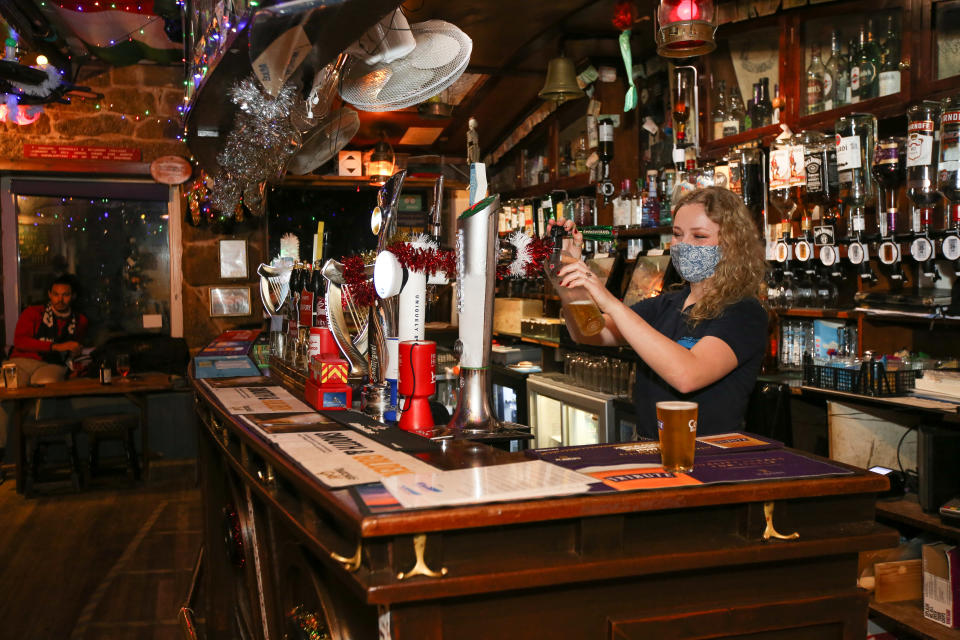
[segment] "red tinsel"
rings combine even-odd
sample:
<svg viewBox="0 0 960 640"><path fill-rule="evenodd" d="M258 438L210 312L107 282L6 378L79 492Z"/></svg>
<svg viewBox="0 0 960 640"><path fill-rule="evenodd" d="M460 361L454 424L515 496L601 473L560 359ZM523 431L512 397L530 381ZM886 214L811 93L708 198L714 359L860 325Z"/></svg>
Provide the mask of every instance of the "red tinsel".
<svg viewBox="0 0 960 640"><path fill-rule="evenodd" d="M453 251L446 251L431 249L416 248L405 242L391 244L387 249L396 256L398 260L403 267L413 271L422 272L432 276L438 272L445 273L451 278L455 276L455 256Z"/></svg>
<svg viewBox="0 0 960 640"><path fill-rule="evenodd" d="M549 257L552 252L554 244L549 238L533 238L526 248L528 260L524 267L524 276L530 278L536 277L540 276L545 262ZM510 265L498 265L497 270L497 278L501 280L510 276Z"/></svg>
<svg viewBox="0 0 960 640"><path fill-rule="evenodd" d="M343 277L348 286L348 294L353 301L355 305L362 307L370 306L376 300L376 293L372 282L367 277L364 271L365 265L362 256L351 256L342 259L343 269Z"/></svg>
<svg viewBox="0 0 960 640"><path fill-rule="evenodd" d="M612 20L613 25L618 29L622 31L632 28L636 20L636 8L633 2L629 0L622 0L617 2L614 8L614 14Z"/></svg>
<svg viewBox="0 0 960 640"><path fill-rule="evenodd" d="M455 276L455 252L416 248L405 242L396 242L387 247L387 250L394 254L404 268L433 275L439 272L448 274L451 278ZM349 294L356 306L371 306L377 298L373 284L364 272L365 265L362 256L351 256L340 259L344 266L343 277L348 286Z"/></svg>

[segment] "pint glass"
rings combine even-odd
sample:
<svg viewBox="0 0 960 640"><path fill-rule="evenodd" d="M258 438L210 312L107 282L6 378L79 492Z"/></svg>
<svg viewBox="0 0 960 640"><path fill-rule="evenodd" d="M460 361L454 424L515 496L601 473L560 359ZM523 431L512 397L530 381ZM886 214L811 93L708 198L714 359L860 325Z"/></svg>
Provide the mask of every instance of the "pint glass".
<svg viewBox="0 0 960 640"><path fill-rule="evenodd" d="M672 472L687 472L692 471L694 464L695 441L698 416L698 404L694 402L676 401L663 401L656 404L659 440L662 464L665 471Z"/></svg>

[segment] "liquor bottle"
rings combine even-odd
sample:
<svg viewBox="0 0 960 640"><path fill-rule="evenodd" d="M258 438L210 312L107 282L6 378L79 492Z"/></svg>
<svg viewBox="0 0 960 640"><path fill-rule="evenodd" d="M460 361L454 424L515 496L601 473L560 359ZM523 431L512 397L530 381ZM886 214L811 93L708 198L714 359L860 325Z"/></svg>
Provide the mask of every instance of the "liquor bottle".
<svg viewBox="0 0 960 640"><path fill-rule="evenodd" d="M574 161L574 170L576 174L582 174L588 172L587 161L587 138L586 131L582 131L577 140L577 149Z"/></svg>
<svg viewBox="0 0 960 640"><path fill-rule="evenodd" d="M954 261L960 260L960 96L955 96L946 100L941 118L940 139L940 149L938 183L939 190L948 202L944 227L949 233L942 241L941 250L945 258ZM960 266L955 262L955 271Z"/></svg>
<svg viewBox="0 0 960 640"><path fill-rule="evenodd" d="M834 30L831 36L831 55L825 66L826 70L824 81L825 110L829 110L847 103L847 90L849 86L849 71L846 58L840 51L840 36L838 31ZM830 84L829 89L827 85L828 77Z"/></svg>
<svg viewBox="0 0 960 640"><path fill-rule="evenodd" d="M893 235L897 229L897 199L898 191L905 179L905 144L902 138L891 137L878 139L875 148L872 169L872 174L880 188L880 202L878 206L877 222L881 237L886 238Z"/></svg>
<svg viewBox="0 0 960 640"><path fill-rule="evenodd" d="M806 72L806 94L807 98L806 109L807 114L819 113L823 111L826 92L828 84L825 78L826 74L826 70L820 59L820 52L819 48L814 48L811 54L811 61Z"/></svg>
<svg viewBox="0 0 960 640"><path fill-rule="evenodd" d="M613 211L613 225L625 227L629 226L632 222L633 213L632 212L631 187L631 183L630 179L623 179L621 185L621 190L618 196L612 201Z"/></svg>
<svg viewBox="0 0 960 640"><path fill-rule="evenodd" d="M328 328L328 320L325 293L325 284L326 280L322 274L322 270L323 260L317 260L314 265L311 288L313 292L314 301L312 327Z"/></svg>
<svg viewBox="0 0 960 640"><path fill-rule="evenodd" d="M779 85L775 84L772 98L770 100L772 112L771 120L772 124L780 124L780 118L781 108L786 104L779 91Z"/></svg>
<svg viewBox="0 0 960 640"><path fill-rule="evenodd" d="M713 125L713 139L718 139L724 137L724 124L727 118L726 84L724 80L720 80L713 98L713 107L711 111L711 117Z"/></svg>
<svg viewBox="0 0 960 640"><path fill-rule="evenodd" d="M873 193L871 169L877 126L876 119L872 114L854 113L838 119L835 123L837 158L839 183L839 195L848 213L847 234L851 240L848 245L847 255L850 262L858 267L858 274L861 279L876 279L869 267L868 245L861 241L865 228L865 209Z"/></svg>
<svg viewBox="0 0 960 640"><path fill-rule="evenodd" d="M685 96L675 97L672 113L673 125L676 141L678 146L685 146L687 141L686 138L686 130L690 109Z"/></svg>
<svg viewBox="0 0 960 640"><path fill-rule="evenodd" d="M894 28L894 15L890 14L887 21L887 31L883 48L883 58L879 75L879 97L899 93L901 80L899 67L900 59L900 40Z"/></svg>
<svg viewBox="0 0 960 640"><path fill-rule="evenodd" d="M299 301L301 289L301 266L299 261L296 261L291 271L289 282L289 294L287 312L287 337L285 349L284 359L289 362L293 362L296 356L297 350L297 342L299 334Z"/></svg>
<svg viewBox="0 0 960 640"><path fill-rule="evenodd" d="M836 151L836 144L829 138L818 131L805 131L803 135L804 157L804 167L806 175L806 183L804 197L804 203L809 206L821 206L821 221L825 218L826 211L835 205L837 200L838 182Z"/></svg>
<svg viewBox="0 0 960 640"><path fill-rule="evenodd" d="M849 103L858 103L860 100L860 51L856 40L851 40L848 46L848 50L850 74L850 82ZM861 26L861 37L866 38Z"/></svg>
<svg viewBox="0 0 960 640"><path fill-rule="evenodd" d="M760 126L767 126L773 123L773 106L771 102L769 91L769 78L763 77L761 80L759 107L758 106Z"/></svg>
<svg viewBox="0 0 960 640"><path fill-rule="evenodd" d="M749 98L747 104L744 116L744 130L748 130L754 128L754 117L756 108L754 98Z"/></svg>
<svg viewBox="0 0 960 640"><path fill-rule="evenodd" d="M641 226L648 227L656 227L660 225L660 205L657 193L657 182L658 172L654 170L647 171L647 191L642 202L642 215Z"/></svg>
<svg viewBox="0 0 960 640"><path fill-rule="evenodd" d="M877 97L879 93L879 87L878 74L881 57L881 52L878 44L873 38L873 24L872 19L868 19L865 35L867 39L861 40L859 65L860 73L860 97L861 101Z"/></svg>
<svg viewBox="0 0 960 640"><path fill-rule="evenodd" d="M735 135L745 130L745 112L742 100L735 87L730 91L729 106L723 128L723 137Z"/></svg>
<svg viewBox="0 0 960 640"><path fill-rule="evenodd" d="M937 188L937 165L939 157L938 135L940 122L941 106L939 102L925 101L909 108L907 112L908 128L906 167L907 196L914 205L912 217L914 230L931 226L933 210L940 198Z"/></svg>

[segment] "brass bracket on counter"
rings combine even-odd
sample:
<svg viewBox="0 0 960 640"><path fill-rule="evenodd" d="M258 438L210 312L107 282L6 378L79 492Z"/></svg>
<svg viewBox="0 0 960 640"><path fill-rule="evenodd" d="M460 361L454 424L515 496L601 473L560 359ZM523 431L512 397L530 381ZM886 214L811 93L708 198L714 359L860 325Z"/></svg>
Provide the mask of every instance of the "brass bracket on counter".
<svg viewBox="0 0 960 640"><path fill-rule="evenodd" d="M414 536L414 549L416 557L416 561L414 566L409 572L401 572L397 574L397 579L402 580L419 575L435 578L445 576L448 572L447 567L441 567L440 571L432 571L426 564L424 557L426 542L426 534L418 534Z"/></svg>
<svg viewBox="0 0 960 640"><path fill-rule="evenodd" d="M789 539L799 539L800 536L798 532L787 535L783 535L776 531L773 522L773 515L775 503L772 501L764 502L764 514L766 525L762 538L767 541L772 538L788 540Z"/></svg>
<svg viewBox="0 0 960 640"><path fill-rule="evenodd" d="M351 572L358 570L361 564L362 540L358 540L357 547L353 556L349 557L342 556L334 552L330 552L330 557L334 560L342 564L345 569Z"/></svg>

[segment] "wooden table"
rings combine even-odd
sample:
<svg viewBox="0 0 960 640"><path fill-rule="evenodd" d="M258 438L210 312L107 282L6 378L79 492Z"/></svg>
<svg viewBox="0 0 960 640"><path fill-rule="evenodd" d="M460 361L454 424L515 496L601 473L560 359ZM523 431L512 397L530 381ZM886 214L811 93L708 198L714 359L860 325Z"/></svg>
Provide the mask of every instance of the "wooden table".
<svg viewBox="0 0 960 640"><path fill-rule="evenodd" d="M109 385L101 385L97 379L85 378L73 378L63 381L40 386L28 386L10 390L6 389L0 390L0 401L13 403L14 430L18 441L16 464L16 488L19 493L23 493L25 482L25 444L22 431L23 421L23 413L29 401L47 398L62 398L108 396L123 396L140 409L141 446L143 454L143 476L146 481L149 477L148 432L148 413L145 395L149 393L171 391L173 387L169 375L160 373L147 373L134 376L123 381L117 380Z"/></svg>
<svg viewBox="0 0 960 640"><path fill-rule="evenodd" d="M210 640L244 637L277 638L298 633L289 614L296 606L327 621L333 638L412 640L518 638L656 638L660 640L717 637L861 640L866 634L868 596L856 586L859 551L896 546L897 532L875 522L875 494L888 488L886 478L857 469L851 475L609 494L600 494L376 514L360 509L350 490L328 490L222 406L204 385L196 383L201 424L198 467L204 498L206 629ZM423 455L442 469L509 463L525 457L475 443L446 442L442 451ZM800 533L798 539L764 539L767 512L780 534Z"/></svg>

